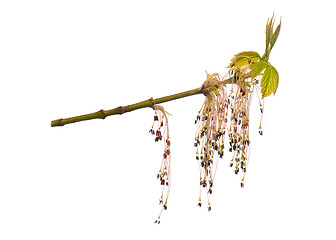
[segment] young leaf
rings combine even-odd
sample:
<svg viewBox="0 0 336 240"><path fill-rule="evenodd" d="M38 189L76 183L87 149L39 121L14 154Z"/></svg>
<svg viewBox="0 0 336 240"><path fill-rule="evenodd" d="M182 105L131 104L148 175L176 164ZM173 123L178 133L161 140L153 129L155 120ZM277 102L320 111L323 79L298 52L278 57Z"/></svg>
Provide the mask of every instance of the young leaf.
<svg viewBox="0 0 336 240"><path fill-rule="evenodd" d="M260 60L261 59L260 55L256 52L250 51L245 51L247 52L242 52L237 54L233 57L229 66L227 67L230 68L234 66L235 66L239 68L247 67L248 65L256 62Z"/></svg>
<svg viewBox="0 0 336 240"><path fill-rule="evenodd" d="M276 91L278 86L279 80L279 76L277 71L273 66L269 64L266 68L262 78L261 84L261 88L262 98L269 96L272 92L274 95Z"/></svg>
<svg viewBox="0 0 336 240"><path fill-rule="evenodd" d="M261 73L268 65L268 63L262 60L258 62L257 62L252 65L251 66L251 77L252 79L256 77L261 74Z"/></svg>
<svg viewBox="0 0 336 240"><path fill-rule="evenodd" d="M273 21L274 13L272 17L272 18L267 21L266 28L266 47L267 49L270 42L272 37L273 31L274 19Z"/></svg>
<svg viewBox="0 0 336 240"><path fill-rule="evenodd" d="M280 18L280 23L277 27L274 33L273 31L275 19L274 18L274 13L271 19L268 19L266 26L266 45L265 52L262 58L263 60L268 61L271 50L273 47L278 37L280 31L281 25L281 20Z"/></svg>
<svg viewBox="0 0 336 240"><path fill-rule="evenodd" d="M281 20L280 18L280 22L271 38L270 43L270 49L272 49L279 35L280 30L281 26Z"/></svg>

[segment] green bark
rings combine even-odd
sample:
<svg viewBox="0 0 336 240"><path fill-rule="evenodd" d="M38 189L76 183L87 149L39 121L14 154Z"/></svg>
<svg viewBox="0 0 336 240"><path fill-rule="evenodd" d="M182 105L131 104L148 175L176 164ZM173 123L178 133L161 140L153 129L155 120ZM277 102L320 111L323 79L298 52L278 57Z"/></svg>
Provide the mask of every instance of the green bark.
<svg viewBox="0 0 336 240"><path fill-rule="evenodd" d="M63 126L67 124L94 119L104 119L109 116L118 114L122 114L128 112L148 107L153 107L153 104L159 104L177 99L186 97L203 93L204 94L214 89L219 87L218 85L214 86L210 86L204 87L204 84L202 87L187 91L167 96L155 99L151 98L151 99L146 100L133 104L125 106L120 106L113 109L107 110L102 109L96 112L91 113L83 115L67 118L63 118L51 121L51 127L59 126ZM235 80L232 78L230 78L220 83L220 85L235 83Z"/></svg>

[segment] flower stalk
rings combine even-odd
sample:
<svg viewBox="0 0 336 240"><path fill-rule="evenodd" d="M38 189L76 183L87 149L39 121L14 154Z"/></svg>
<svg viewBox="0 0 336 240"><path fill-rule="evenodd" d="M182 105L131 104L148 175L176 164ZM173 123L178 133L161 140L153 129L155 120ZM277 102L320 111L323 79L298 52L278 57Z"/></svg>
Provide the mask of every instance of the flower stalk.
<svg viewBox="0 0 336 240"><path fill-rule="evenodd" d="M161 195L159 200L159 204L163 206L162 207L157 219L155 222L156 223L160 224L160 219L163 211L167 209L168 198L169 196L171 184L171 154L170 145L171 145L169 133L168 120L168 114L161 105L156 105L154 99L151 99L152 103L153 103L152 107L155 111L154 120L153 124L149 132L155 137L155 142L159 142L162 141L164 145L161 165L159 170L157 174L157 178L159 182L162 187Z"/></svg>

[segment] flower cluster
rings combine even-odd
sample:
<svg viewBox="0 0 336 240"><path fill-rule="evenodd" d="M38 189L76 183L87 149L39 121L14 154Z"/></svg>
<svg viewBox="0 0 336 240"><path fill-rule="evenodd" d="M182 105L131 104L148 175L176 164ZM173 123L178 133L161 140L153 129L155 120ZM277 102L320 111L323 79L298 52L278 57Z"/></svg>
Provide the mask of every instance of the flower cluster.
<svg viewBox="0 0 336 240"><path fill-rule="evenodd" d="M225 134L228 134L229 150L232 154L232 158L230 162L230 167L234 167L235 175L242 171L241 187L244 187L244 181L249 159L250 148L249 127L249 111L252 98L255 89L260 90L257 85L259 80L246 77L246 72L241 71L241 69L232 66L228 74L225 78L221 78L217 73L211 75L207 74L207 79L203 86L217 85L216 89L203 92L206 97L204 102L196 118L195 123L197 127L194 145L196 148L196 159L199 163L200 173L200 189L198 206L202 206L201 194L202 196L202 188L206 190L209 212L211 209L209 194L212 194L215 174L218 163L218 159L223 157L224 151ZM227 83L228 79L232 81L231 91L227 92L224 79ZM263 113L263 105L259 100L261 113ZM260 119L259 132L262 136L261 123Z"/></svg>
<svg viewBox="0 0 336 240"><path fill-rule="evenodd" d="M167 203L170 190L171 183L170 178L171 154L170 147L170 142L168 124L168 120L167 113L162 106L153 104L153 108L155 112L153 125L149 131L155 138L155 142L163 141L164 145L163 156L160 168L157 174L157 178L159 182L162 187L161 195L159 200L159 204L163 204L161 210L157 220L154 222L159 224L161 215L163 210L167 210Z"/></svg>
<svg viewBox="0 0 336 240"><path fill-rule="evenodd" d="M208 209L210 212L211 208L209 197L209 194L212 194L213 188L213 184L218 162L218 158L222 158L224 154L224 138L227 127L226 124L228 121L228 105L227 100L228 98L225 87L222 87L217 90L205 93L206 97L204 102L195 120L195 124L197 124L197 128L194 145L196 148L196 159L199 163L200 175L200 189L198 206L202 206L201 196L202 188L206 190L208 205ZM207 79L203 86L204 87L207 83L220 82L222 78L217 74L213 74L211 75L207 74Z"/></svg>
<svg viewBox="0 0 336 240"><path fill-rule="evenodd" d="M240 68L235 68L233 65L230 72L232 76L237 82L232 87L230 95L231 100L230 104L231 118L230 116L229 138L230 146L229 151L234 153L233 154L230 164L230 168L234 166L235 170L235 174L238 174L240 170L244 173L241 182L241 187L244 187L244 182L246 171L248 164L250 152L249 121L250 105L252 100L253 94L255 90L260 90L258 86L259 80L257 79L246 78L245 75L247 70L244 71ZM256 91L258 96L260 107L261 115L263 112L263 105L260 100L259 96L258 91ZM262 135L261 122L261 117L259 127L259 134Z"/></svg>

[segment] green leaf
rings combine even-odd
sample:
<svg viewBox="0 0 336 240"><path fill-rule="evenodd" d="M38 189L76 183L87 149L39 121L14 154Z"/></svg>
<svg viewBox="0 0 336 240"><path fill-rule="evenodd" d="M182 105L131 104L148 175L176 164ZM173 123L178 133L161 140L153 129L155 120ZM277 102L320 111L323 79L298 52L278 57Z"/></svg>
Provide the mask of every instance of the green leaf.
<svg viewBox="0 0 336 240"><path fill-rule="evenodd" d="M273 15L271 19L268 19L266 26L266 45L265 52L262 58L264 60L268 61L271 50L273 47L279 35L280 30L281 26L281 20L280 18L280 22L275 31L274 33L273 31L275 19L274 18L274 12Z"/></svg>
<svg viewBox="0 0 336 240"><path fill-rule="evenodd" d="M252 65L251 66L251 77L252 79L256 77L261 74L261 73L268 65L268 63L262 60L258 62L257 62Z"/></svg>
<svg viewBox="0 0 336 240"><path fill-rule="evenodd" d="M247 52L242 52L235 55L231 60L231 62L228 68L235 66L239 68L241 68L248 67L249 65L259 61L261 59L260 55L256 52L250 51L245 51Z"/></svg>
<svg viewBox="0 0 336 240"><path fill-rule="evenodd" d="M267 48L271 40L273 32L273 28L274 22L273 18L274 16L274 12L273 15L271 19L268 19L266 26L266 48Z"/></svg>
<svg viewBox="0 0 336 240"><path fill-rule="evenodd" d="M261 84L261 88L262 98L269 96L272 92L274 95L276 91L278 86L279 80L279 76L277 71L273 66L269 64L266 68L262 78Z"/></svg>
<svg viewBox="0 0 336 240"><path fill-rule="evenodd" d="M270 49L272 49L279 35L280 30L281 26L281 20L280 18L280 22L271 38L270 43Z"/></svg>

